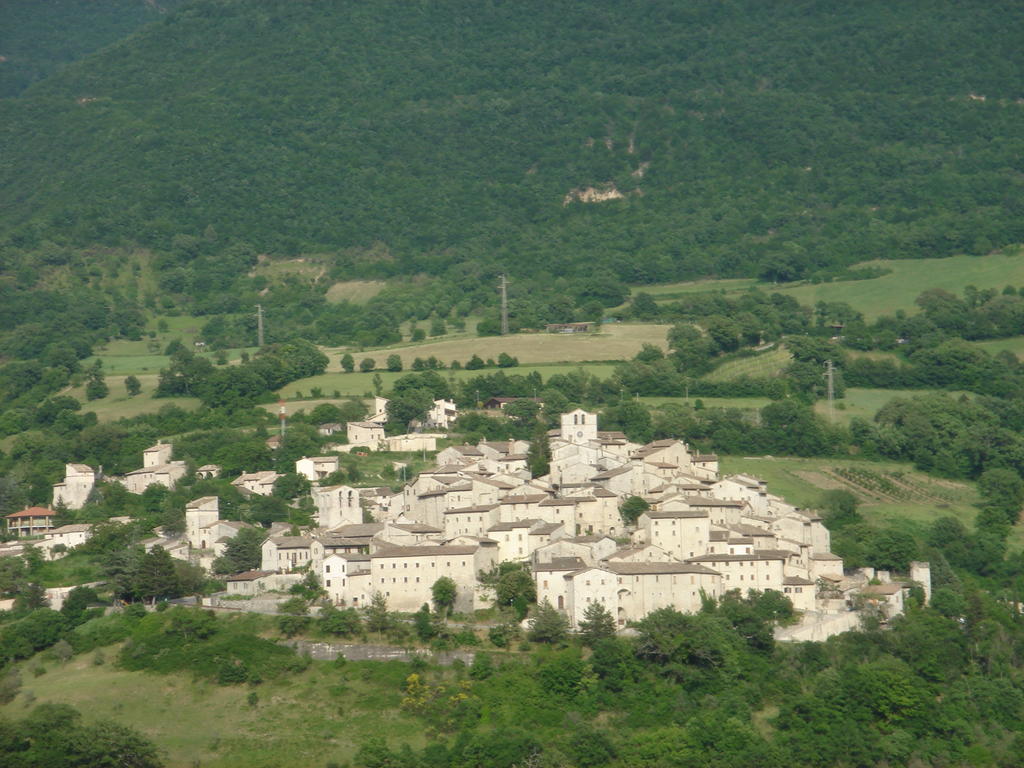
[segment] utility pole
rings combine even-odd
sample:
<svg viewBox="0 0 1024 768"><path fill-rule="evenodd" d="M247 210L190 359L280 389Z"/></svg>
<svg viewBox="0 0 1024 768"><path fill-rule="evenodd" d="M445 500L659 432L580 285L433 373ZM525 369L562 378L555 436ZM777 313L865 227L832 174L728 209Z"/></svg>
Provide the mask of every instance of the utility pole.
<svg viewBox="0 0 1024 768"><path fill-rule="evenodd" d="M500 282L501 298L501 335L509 335L508 307L507 290L507 281L506 276L502 273Z"/></svg>
<svg viewBox="0 0 1024 768"><path fill-rule="evenodd" d="M827 383L827 394L829 418L830 422L834 422L834 369L832 361L828 360L825 365L827 370L824 375Z"/></svg>
<svg viewBox="0 0 1024 768"><path fill-rule="evenodd" d="M279 413L280 435L282 443L284 439L286 430L286 419L287 413L284 399L283 398L279 400Z"/></svg>
<svg viewBox="0 0 1024 768"><path fill-rule="evenodd" d="M258 303L257 308L257 321L258 343L258 347L262 348L264 345L264 319L262 305Z"/></svg>

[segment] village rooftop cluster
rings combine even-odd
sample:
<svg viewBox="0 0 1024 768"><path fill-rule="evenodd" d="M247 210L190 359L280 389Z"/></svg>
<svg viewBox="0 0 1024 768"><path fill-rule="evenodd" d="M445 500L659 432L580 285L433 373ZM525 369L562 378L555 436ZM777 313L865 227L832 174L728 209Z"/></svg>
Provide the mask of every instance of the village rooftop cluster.
<svg viewBox="0 0 1024 768"><path fill-rule="evenodd" d="M404 435L385 437L386 399L378 397L367 421L320 425L322 436L345 431L348 443L328 446L332 454L298 459L294 469L311 482L316 524L297 532L287 523L273 523L263 544L261 569L226 577L228 596L269 597L314 572L333 605L360 608L381 594L391 610L412 612L431 602L433 584L444 575L456 583L455 611L467 613L493 605L494 594L480 578L504 561L526 564L535 578L538 602L549 602L577 628L591 602L601 603L621 629L660 608L697 612L705 598L716 598L731 590L774 590L785 594L803 615L803 639L817 639L855 626L853 609L869 603L887 618L901 611L905 592L916 583L930 596L929 564L916 562L903 580L869 568L846 574L842 559L831 552L829 531L815 512L799 508L772 494L762 480L744 475L721 476L717 456L693 452L684 441L671 439L636 445L620 432L600 431L596 414L579 409L561 415L560 427L549 432L550 474L533 478L527 464L528 441L519 440L452 446L436 452L436 466L420 473L398 490L322 484L339 468L339 453L353 450L432 451L458 415L452 401L437 400L426 421ZM158 535L144 542L147 550L159 545L175 557L209 569L246 523L221 519L216 495L188 502L184 536ZM53 559L88 540L90 525L51 526L55 511L35 506L6 517L8 531L20 538L42 537L32 543ZM173 461L171 445L161 443L143 452L143 467L116 480L135 494L156 483L172 488L187 472L184 462ZM54 486L54 505L76 510L84 505L101 473L81 464L67 464L65 480ZM272 471L252 471L231 481L244 494L270 495L280 475ZM642 498L649 507L627 525L620 511L626 499ZM221 468L210 464L196 469L199 476L216 477ZM21 543L0 547L0 556L20 553Z"/></svg>

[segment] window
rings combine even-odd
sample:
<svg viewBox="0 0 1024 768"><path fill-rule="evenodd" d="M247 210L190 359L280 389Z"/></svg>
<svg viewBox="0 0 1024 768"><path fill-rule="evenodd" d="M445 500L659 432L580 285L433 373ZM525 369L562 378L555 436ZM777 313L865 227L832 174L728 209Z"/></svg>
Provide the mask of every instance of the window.
<svg viewBox="0 0 1024 768"><path fill-rule="evenodd" d="M331 566L329 565L325 565L325 571L326 573L330 573L331 571Z"/></svg>
<svg viewBox="0 0 1024 768"><path fill-rule="evenodd" d="M331 587L331 581L332 580L328 579L326 581L326 587Z"/></svg>

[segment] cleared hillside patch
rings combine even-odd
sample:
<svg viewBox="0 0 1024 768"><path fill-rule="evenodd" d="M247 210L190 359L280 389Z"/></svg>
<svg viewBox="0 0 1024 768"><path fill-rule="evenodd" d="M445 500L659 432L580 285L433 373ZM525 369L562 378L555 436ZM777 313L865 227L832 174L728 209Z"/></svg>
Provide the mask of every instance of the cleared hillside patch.
<svg viewBox="0 0 1024 768"><path fill-rule="evenodd" d="M391 372L384 370L367 373L357 372L347 373L336 371L292 382L280 390L280 395L289 400L296 398L298 393L312 399L331 397L336 390L341 397L353 396L360 397L374 393L374 377L379 374L384 393L388 391L397 379L414 371ZM552 375L572 373L581 369L600 378L610 377L616 366L615 362L614 363L523 365L505 369L491 368L476 370L442 370L437 372L446 379L463 380L479 375L487 375L502 371L507 375L526 375L536 370L545 380ZM337 369L337 355L332 354L332 368ZM316 387L322 392L319 396L313 392ZM375 358L381 365L385 358Z"/></svg>
<svg viewBox="0 0 1024 768"><path fill-rule="evenodd" d="M783 347L778 347L755 356L736 359L726 362L704 377L707 381L729 381L744 377L755 378L768 378L778 376L790 363L792 359L791 354Z"/></svg>
<svg viewBox="0 0 1024 768"><path fill-rule="evenodd" d="M357 365L365 358L373 358L379 367L383 367L385 360L392 354L398 354L407 369L417 357L425 359L433 355L447 365L456 360L463 364L475 354L484 359L496 359L503 352L519 359L521 364L554 363L569 363L589 361L626 360L636 355L645 342L667 350L667 332L670 326L653 324L605 324L599 333L561 334L511 334L507 336L473 337L423 342L352 353ZM340 370L339 360L344 348L325 349L331 358L330 370Z"/></svg>
<svg viewBox="0 0 1024 768"><path fill-rule="evenodd" d="M971 526L976 515L974 504L978 498L973 484L934 478L917 471L910 465L893 462L878 462L831 458L748 457L727 456L721 459L722 474L745 473L767 480L770 491L799 506L813 509L819 504L822 495L826 490L843 489L851 491L861 501L860 512L867 521L879 524L902 521L925 525L941 517L952 516ZM1020 536L1011 538L1020 546Z"/></svg>
<svg viewBox="0 0 1024 768"><path fill-rule="evenodd" d="M106 382L110 392L107 397L88 402L85 395L85 385L66 389L61 393L75 398L81 402L83 412L94 412L100 422L108 422L150 413L155 413L165 406L171 405L187 410L193 410L201 404L198 398L188 397L158 398L154 397L158 379L158 375L154 373L137 375L141 388L140 394L129 398L124 383L127 375L107 375Z"/></svg>
<svg viewBox="0 0 1024 768"><path fill-rule="evenodd" d="M385 283L381 281L370 281L355 280L334 283L327 291L326 298L329 303L338 303L346 301L356 304L365 304L384 289Z"/></svg>
<svg viewBox="0 0 1024 768"><path fill-rule="evenodd" d="M118 670L112 665L118 649L109 648L104 651L109 663L99 666L92 663L94 653L87 653L59 666L46 665L51 671L39 677L24 675L23 691L32 691L36 703L55 702L70 704L80 710L86 720L110 719L139 730L165 753L168 767L201 765L205 768L275 768L300 765L349 764L360 745L374 735L420 748L424 742L420 722L401 713L401 684L409 670L408 665L391 662L352 662L340 669L326 662L313 662L310 669L256 686L222 686L195 680L188 674L161 675ZM6 716L24 716L24 693L0 710ZM247 701L253 691L258 699L255 707Z"/></svg>
<svg viewBox="0 0 1024 768"><path fill-rule="evenodd" d="M910 398L923 396L934 392L934 390L919 390L858 388L847 388L842 399L836 399L833 411L835 422L839 424L847 424L855 417L872 420L877 412L888 403L897 398ZM814 405L815 411L824 418L830 416L827 400L818 400ZM944 393L952 397L968 396L973 397L973 393L962 391L944 391Z"/></svg>

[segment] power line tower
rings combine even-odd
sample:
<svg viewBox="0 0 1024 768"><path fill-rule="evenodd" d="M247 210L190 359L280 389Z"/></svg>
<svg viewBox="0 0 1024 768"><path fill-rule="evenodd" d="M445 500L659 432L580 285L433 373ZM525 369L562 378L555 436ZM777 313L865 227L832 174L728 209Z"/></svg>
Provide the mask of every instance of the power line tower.
<svg viewBox="0 0 1024 768"><path fill-rule="evenodd" d="M830 422L834 422L834 374L835 370L832 361L828 360L825 364L826 370L824 377L826 377L828 409Z"/></svg>
<svg viewBox="0 0 1024 768"><path fill-rule="evenodd" d="M257 319L258 347L262 348L264 345L264 316L261 304L257 304L257 314L256 312Z"/></svg>
<svg viewBox="0 0 1024 768"><path fill-rule="evenodd" d="M509 335L508 305L507 288L507 281L506 277L503 273L500 280L501 300L501 335Z"/></svg>

